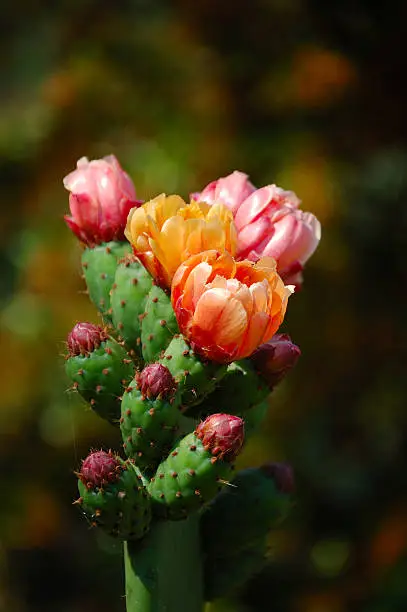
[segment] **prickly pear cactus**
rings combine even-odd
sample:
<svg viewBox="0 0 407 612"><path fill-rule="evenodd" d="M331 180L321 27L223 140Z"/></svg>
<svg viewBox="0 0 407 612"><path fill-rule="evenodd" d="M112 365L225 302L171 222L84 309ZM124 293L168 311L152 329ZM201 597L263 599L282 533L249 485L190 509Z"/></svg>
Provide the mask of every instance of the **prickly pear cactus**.
<svg viewBox="0 0 407 612"><path fill-rule="evenodd" d="M178 432L180 416L180 400L176 393L177 386L174 379L167 368L160 364L151 364L138 374L126 390L122 400L120 426L124 442L123 445L126 455L134 458L141 469L149 471L156 467L163 456L167 454Z"/></svg>
<svg viewBox="0 0 407 612"><path fill-rule="evenodd" d="M118 260L131 252L131 248L128 243L111 241L111 242L101 244L91 248L86 248L82 255L82 268L89 296L91 300L107 322L112 322L110 307L110 293L114 281Z"/></svg>
<svg viewBox="0 0 407 612"><path fill-rule="evenodd" d="M137 467L129 460L125 462L111 452L98 451L90 454L83 462L81 470L78 474L78 487L80 496L76 502L92 526L99 526L107 533L121 540L134 540L142 538L147 532L150 526L151 514L150 501L145 488L142 476Z"/></svg>
<svg viewBox="0 0 407 612"><path fill-rule="evenodd" d="M121 408L121 395L134 375L134 364L122 346L107 336L103 329L88 323L79 323L73 329L68 337L68 354L65 364L65 371L74 388L90 405L92 409L100 416L115 425L119 423Z"/></svg>
<svg viewBox="0 0 407 612"><path fill-rule="evenodd" d="M182 439L165 460L158 467L155 476L151 479L148 489L153 501L153 510L158 516L175 520L184 518L201 507L212 499L232 477L232 469L231 464L242 446L244 437L243 421L237 417L233 417L229 415L212 415L198 426L196 430Z"/></svg>
<svg viewBox="0 0 407 612"><path fill-rule="evenodd" d="M260 426L266 415L270 392L298 359L300 352L287 335L275 333L284 317L291 288L285 285L270 257L255 263L239 258L242 249L233 216L254 187L241 172L211 184L187 205L179 196L163 194L142 205L130 179L113 155L100 160L79 159L76 169L63 181L70 193L70 214L64 220L83 245L82 268L89 295L108 328L78 322L69 335L65 370L73 386L97 414L120 427L121 444L126 460L111 451L91 451L78 474L79 499L74 502L91 525L124 542L127 612L202 612L203 602L229 593L262 568L267 558L269 532L283 520L291 505L292 474L287 466L270 465L244 470L235 476L233 464L247 436ZM289 271L300 282L299 261ZM285 202L291 193L275 188ZM312 230L317 241L319 229L317 219ZM214 205L205 203L214 196Z"/></svg>
<svg viewBox="0 0 407 612"><path fill-rule="evenodd" d="M138 358L142 358L141 345L141 320L144 315L147 298L152 285L152 278L145 268L141 264L133 255L127 255L118 265L116 271L110 297L111 303L113 324L124 341L127 348L131 354Z"/></svg>
<svg viewBox="0 0 407 612"><path fill-rule="evenodd" d="M159 358L161 352L165 350L175 334L179 332L175 314L172 307L170 297L164 290L159 287L154 285L149 292L145 305L145 311L142 320L141 338L143 359L148 363L155 361Z"/></svg>

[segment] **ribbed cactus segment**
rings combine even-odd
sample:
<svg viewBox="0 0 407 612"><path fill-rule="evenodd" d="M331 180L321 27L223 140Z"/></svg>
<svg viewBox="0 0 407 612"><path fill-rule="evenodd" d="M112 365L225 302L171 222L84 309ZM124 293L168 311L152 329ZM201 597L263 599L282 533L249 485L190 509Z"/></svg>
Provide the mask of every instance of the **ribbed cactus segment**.
<svg viewBox="0 0 407 612"><path fill-rule="evenodd" d="M287 516L292 506L292 496L293 480L291 468L283 464L272 464L257 468L249 468L238 473L232 482L230 487L225 488L207 507L201 519L202 544L204 553L212 560L216 557L230 556L240 551L245 550L267 537L269 531L280 524Z"/></svg>
<svg viewBox="0 0 407 612"><path fill-rule="evenodd" d="M141 319L144 312L148 294L152 286L152 279L150 275L141 263L133 255L128 255L117 267L110 297L111 303L113 324L123 339L129 351L133 352L134 355L141 357Z"/></svg>
<svg viewBox="0 0 407 612"><path fill-rule="evenodd" d="M226 373L226 366L213 362L205 362L196 355L181 335L176 335L169 344L160 362L167 366L177 382L182 396L182 404L185 406L192 406L199 403L209 394L214 390L216 386Z"/></svg>
<svg viewBox="0 0 407 612"><path fill-rule="evenodd" d="M125 462L115 457L116 466L110 478L101 483L90 482L82 472L78 474L79 499L75 502L80 508L92 526L98 526L110 535L122 540L134 540L142 538L149 529L151 517L151 505L141 474L136 466L132 464L129 460ZM109 455L107 453L100 452L95 454Z"/></svg>
<svg viewBox="0 0 407 612"><path fill-rule="evenodd" d="M82 268L90 298L99 311L101 312L106 321L111 321L110 306L110 293L114 280L118 260L131 252L131 247L129 243L125 242L113 242L104 243L93 248L86 248L82 255Z"/></svg>
<svg viewBox="0 0 407 612"><path fill-rule="evenodd" d="M204 445L194 432L184 437L165 460L158 467L155 477L151 479L148 489L152 499L154 512L160 517L174 520L181 519L198 510L206 503L210 501L218 492L232 477L232 468L228 463L213 456L210 451L204 449Z"/></svg>
<svg viewBox="0 0 407 612"><path fill-rule="evenodd" d="M143 317L141 333L142 349L143 358L148 363L156 361L159 357L162 351L166 349L175 334L179 332L178 326L173 308L172 308L170 296L164 290L159 287L154 285L149 292L145 305L145 313Z"/></svg>
<svg viewBox="0 0 407 612"><path fill-rule="evenodd" d="M249 548L233 555L215 558L207 557L204 562L204 599L208 601L227 596L240 587L241 587L251 578L261 571L267 562L267 543L264 539Z"/></svg>
<svg viewBox="0 0 407 612"><path fill-rule="evenodd" d="M223 411L245 417L252 408L261 402L269 395L270 391L267 385L256 372L252 363L247 359L231 363L227 368L226 374L222 378L221 383L215 390L200 406L200 411L205 414L207 413Z"/></svg>
<svg viewBox="0 0 407 612"><path fill-rule="evenodd" d="M114 424L118 424L120 417L121 406L120 402L123 391L134 376L134 364L122 346L112 339L107 339L91 352L68 356L65 365L66 374L72 382L73 386L89 404L98 415Z"/></svg>
<svg viewBox="0 0 407 612"><path fill-rule="evenodd" d="M149 486L149 491L153 501L153 508L158 516L175 520L184 518L211 500L224 485L229 481L232 474L231 464L240 451L244 440L244 427L243 422L240 418L224 414L217 414L209 417L198 425L195 431L184 437L169 455L167 459L158 466L156 474L151 480Z"/></svg>
<svg viewBox="0 0 407 612"><path fill-rule="evenodd" d="M135 379L124 393L122 401L120 425L123 439L123 446L127 456L134 457L139 467L144 470L150 470L155 467L171 448L178 431L178 426L180 418L179 399L175 396L150 398L144 395L137 387L137 380Z"/></svg>

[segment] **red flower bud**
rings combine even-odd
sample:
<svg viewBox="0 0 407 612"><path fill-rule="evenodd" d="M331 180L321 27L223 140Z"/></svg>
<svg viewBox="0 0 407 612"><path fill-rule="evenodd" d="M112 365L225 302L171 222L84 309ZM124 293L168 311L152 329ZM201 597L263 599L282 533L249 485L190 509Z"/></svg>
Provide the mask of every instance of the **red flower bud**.
<svg viewBox="0 0 407 612"><path fill-rule="evenodd" d="M114 482L119 479L121 468L121 461L110 450L109 453L103 451L97 451L89 454L83 461L81 471L78 476L84 484L91 488L96 487L102 487L110 482Z"/></svg>
<svg viewBox="0 0 407 612"><path fill-rule="evenodd" d="M271 389L284 378L286 374L296 363L301 353L299 347L293 343L288 334L275 334L268 343L262 345L252 354L250 358L259 374L265 379Z"/></svg>
<svg viewBox="0 0 407 612"><path fill-rule="evenodd" d="M102 342L106 340L108 336L101 327L86 322L82 322L76 324L68 336L67 341L68 352L70 357L82 354L82 355L86 355L98 348Z"/></svg>
<svg viewBox="0 0 407 612"><path fill-rule="evenodd" d="M165 398L174 395L177 386L175 380L167 367L158 363L147 365L137 376L137 386L143 395L149 398L156 398L159 396Z"/></svg>
<svg viewBox="0 0 407 612"><path fill-rule="evenodd" d="M264 473L268 476L273 479L277 488L279 492L287 494L292 494L295 489L295 484L294 475L292 467L288 464L284 463L270 463L262 466L261 468Z"/></svg>
<svg viewBox="0 0 407 612"><path fill-rule="evenodd" d="M200 423L195 431L195 435L201 440L206 450L210 451L212 455L217 457L225 461L232 462L240 452L244 441L244 423L242 419L236 416L225 414L213 414Z"/></svg>

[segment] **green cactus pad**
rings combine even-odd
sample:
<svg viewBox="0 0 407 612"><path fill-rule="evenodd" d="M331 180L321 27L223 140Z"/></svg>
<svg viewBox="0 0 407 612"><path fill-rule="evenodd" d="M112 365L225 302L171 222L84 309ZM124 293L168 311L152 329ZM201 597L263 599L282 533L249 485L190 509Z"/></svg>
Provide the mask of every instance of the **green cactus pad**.
<svg viewBox="0 0 407 612"><path fill-rule="evenodd" d="M148 294L152 286L152 278L142 264L131 256L127 256L117 267L110 297L112 312L112 318L113 324L123 339L128 350L137 357L141 357L141 316L144 312Z"/></svg>
<svg viewBox="0 0 407 612"><path fill-rule="evenodd" d="M147 363L156 361L172 340L173 336L179 332L177 321L171 303L170 297L164 290L159 287L154 285L149 292L145 306L145 313L143 317L141 333L142 349L143 358Z"/></svg>
<svg viewBox="0 0 407 612"><path fill-rule="evenodd" d="M69 357L66 361L65 366L66 373L76 389L98 415L114 424L118 424L120 417L121 406L120 404L123 391L134 376L134 364L122 346L112 339L108 339L93 351L85 355L77 355Z"/></svg>
<svg viewBox="0 0 407 612"><path fill-rule="evenodd" d="M204 552L211 559L218 556L232 555L253 545L257 542L267 537L268 532L280 524L288 514L292 505L292 499L289 493L280 491L273 476L268 473L266 468L249 468L238 473L229 487L223 489L207 507L201 518L201 540Z"/></svg>
<svg viewBox="0 0 407 612"><path fill-rule="evenodd" d="M267 545L265 539L257 544L236 554L218 558L206 557L204 565L204 597L206 601L211 601L217 598L226 596L245 584L249 579L261 571L267 562Z"/></svg>
<svg viewBox="0 0 407 612"><path fill-rule="evenodd" d="M126 454L130 457L134 457L139 467L144 470L150 470L155 467L171 448L178 432L180 418L179 399L175 395L171 400L158 398L152 399L143 396L141 392L137 387L135 379L124 394L122 401L120 425Z"/></svg>
<svg viewBox="0 0 407 612"><path fill-rule="evenodd" d="M140 472L130 461L122 462L123 468L119 478L116 482L109 483L101 487L88 488L84 482L78 480L79 498L76 503L81 509L92 526L98 526L110 535L122 540L134 540L142 538L148 531L151 518L151 504Z"/></svg>
<svg viewBox="0 0 407 612"><path fill-rule="evenodd" d="M101 313L106 321L111 322L110 305L110 293L114 280L118 260L131 252L131 247L129 243L112 241L97 246L93 248L86 248L82 255L82 268L90 298L94 304Z"/></svg>
<svg viewBox="0 0 407 612"><path fill-rule="evenodd" d="M213 456L210 451L206 450L201 441L195 434L191 433L184 437L169 455L167 459L158 466L155 477L151 479L148 489L153 502L153 511L160 517L175 520L181 519L198 510L206 503L210 501L230 479L233 473L231 465Z"/></svg>
<svg viewBox="0 0 407 612"><path fill-rule="evenodd" d="M221 380L221 384L205 400L199 407L201 414L210 414L214 412L227 412L227 413L246 417L246 415L255 406L262 401L270 394L270 390L262 379L256 372L250 360L247 359L231 363L227 368L226 373Z"/></svg>
<svg viewBox="0 0 407 612"><path fill-rule="evenodd" d="M211 361L205 362L196 355L181 335L176 335L169 344L160 362L168 368L179 385L179 390L182 396L182 404L185 406L192 406L200 403L208 394L212 392L226 373L226 366Z"/></svg>

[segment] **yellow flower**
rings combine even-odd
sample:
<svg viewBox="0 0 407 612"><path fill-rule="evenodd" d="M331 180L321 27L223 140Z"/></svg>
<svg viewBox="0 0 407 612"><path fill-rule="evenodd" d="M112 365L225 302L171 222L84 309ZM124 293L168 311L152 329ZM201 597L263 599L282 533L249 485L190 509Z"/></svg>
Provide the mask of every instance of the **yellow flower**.
<svg viewBox="0 0 407 612"><path fill-rule="evenodd" d="M166 196L162 194L138 208L133 208L129 213L125 234L132 246L136 255L160 285L170 287L174 275L179 266L191 256L207 250L214 249L228 252L233 256L236 251L236 232L231 211L222 204L215 204L211 206L205 203L192 201L188 206L182 198L176 195Z"/></svg>

